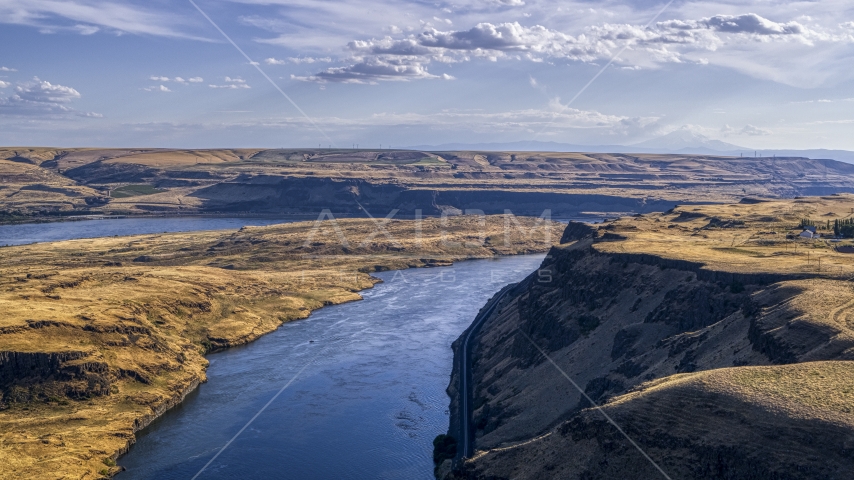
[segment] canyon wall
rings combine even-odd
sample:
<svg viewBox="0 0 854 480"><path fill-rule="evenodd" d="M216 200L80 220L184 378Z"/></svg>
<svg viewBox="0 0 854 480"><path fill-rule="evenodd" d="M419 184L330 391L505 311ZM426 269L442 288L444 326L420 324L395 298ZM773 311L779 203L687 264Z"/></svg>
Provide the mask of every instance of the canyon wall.
<svg viewBox="0 0 854 480"><path fill-rule="evenodd" d="M854 441L854 407L838 398L854 391L849 375L854 354L854 291L850 284L808 273L740 272L720 270L711 265L636 252L603 251L595 246L626 238L605 226L597 227L571 222L564 234L561 246L553 248L540 268L506 295L472 341L472 415L477 453L470 459L442 465L437 471L445 478L489 479L530 478L653 478L662 476L647 454L672 478L792 479L797 478L843 478L854 465L850 452ZM449 434L459 438L458 362L450 386L452 422ZM636 448L602 413L606 412L640 448ZM541 348L570 380L541 354ZM796 395L809 395L811 404Z"/></svg>

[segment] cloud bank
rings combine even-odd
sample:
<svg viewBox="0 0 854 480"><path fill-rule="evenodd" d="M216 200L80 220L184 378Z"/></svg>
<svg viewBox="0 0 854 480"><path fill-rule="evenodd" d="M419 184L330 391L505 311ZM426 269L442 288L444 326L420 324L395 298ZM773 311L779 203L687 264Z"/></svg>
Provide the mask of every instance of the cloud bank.
<svg viewBox="0 0 854 480"><path fill-rule="evenodd" d="M607 23L589 27L577 35L571 35L541 25L525 26L517 22L494 23L482 22L466 30L442 30L431 28L400 38L390 36L348 42L346 49L350 65L328 68L312 75L292 77L298 80L319 82L372 83L382 81L432 79L441 77L428 71L428 64L466 62L479 57L494 61L503 59L536 61L604 62L625 47L625 53L614 63L628 69L650 67L666 63L710 63L707 58L697 57L696 52L714 52L729 48L743 48L746 43L764 44L794 42L804 46L814 46L817 42L852 43L854 39L850 34L808 27L796 21L776 22L754 13L737 15L717 15L694 20L671 20L658 22L647 28L630 24Z"/></svg>

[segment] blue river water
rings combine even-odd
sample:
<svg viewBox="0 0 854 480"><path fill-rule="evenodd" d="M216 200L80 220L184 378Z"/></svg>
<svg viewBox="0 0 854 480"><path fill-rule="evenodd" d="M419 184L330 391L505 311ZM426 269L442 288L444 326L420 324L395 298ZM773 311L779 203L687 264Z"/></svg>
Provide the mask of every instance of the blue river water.
<svg viewBox="0 0 854 480"><path fill-rule="evenodd" d="M316 310L308 319L292 322L248 345L212 354L207 383L139 434L139 440L118 463L128 469L118 479L192 479L284 386L289 385L197 478L202 479L432 479L432 439L447 430L449 400L445 392L452 366L451 343L462 333L488 299L504 285L521 280L541 264L543 254L461 262L451 267L386 272L375 274L385 282L361 293L365 300Z"/></svg>
<svg viewBox="0 0 854 480"><path fill-rule="evenodd" d="M118 235L118 236L172 232L181 232L207 230L238 229L244 226L261 226L295 221L295 219L239 217L228 218L210 217L173 217L147 218L133 217L135 218L94 219L60 222L0 225L0 246L25 244L85 238L93 238Z"/></svg>

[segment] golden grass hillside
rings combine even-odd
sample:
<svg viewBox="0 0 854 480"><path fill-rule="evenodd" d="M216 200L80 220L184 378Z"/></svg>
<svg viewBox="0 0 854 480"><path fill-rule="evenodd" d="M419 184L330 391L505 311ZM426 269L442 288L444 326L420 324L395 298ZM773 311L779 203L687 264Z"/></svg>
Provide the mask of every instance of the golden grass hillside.
<svg viewBox="0 0 854 480"><path fill-rule="evenodd" d="M623 217L594 226L570 223L559 247L554 248L538 273L519 285L484 323L473 347L473 412L476 454L453 471L447 462L439 471L447 478L579 479L662 478L661 473L588 401L592 398L671 478L722 479L848 479L854 466L854 382L854 242L854 238L832 238L835 221L854 218L854 195L831 196L713 205L684 205L667 212ZM821 238L802 238L802 224L814 224ZM561 368L560 372L532 345L532 341ZM450 434L455 435L453 414Z"/></svg>
<svg viewBox="0 0 854 480"><path fill-rule="evenodd" d="M378 282L369 272L390 269L438 266L469 258L546 251L559 237L563 225L520 218L462 216L419 221L349 220L298 223L220 231L79 240L0 249L0 391L0 478L98 478L116 473L115 459L134 442L134 434L205 380L205 352L248 342L288 321L305 318L317 307L361 299L357 292Z"/></svg>
<svg viewBox="0 0 854 480"><path fill-rule="evenodd" d="M830 196L716 205L683 205L665 213L621 218L607 224L601 230L604 240L611 234L620 241L596 243L595 248L601 252L647 254L662 258L702 263L710 269L732 272L757 273L817 274L834 278L850 278L854 273L854 255L842 252L837 247L854 245L854 238L832 241L833 231L827 227L837 220L854 218L854 194L842 194ZM802 220L809 220L818 226L818 232L823 238L809 240L799 237L803 229L798 226Z"/></svg>

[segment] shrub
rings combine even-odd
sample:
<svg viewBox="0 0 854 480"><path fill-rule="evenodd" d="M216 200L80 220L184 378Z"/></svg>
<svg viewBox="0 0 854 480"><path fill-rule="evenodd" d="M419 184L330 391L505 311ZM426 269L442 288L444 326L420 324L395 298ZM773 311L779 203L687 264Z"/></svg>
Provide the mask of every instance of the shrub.
<svg viewBox="0 0 854 480"><path fill-rule="evenodd" d="M448 459L453 459L457 453L457 441L452 435L439 434L433 441L434 450L433 451L433 458L434 464L438 466L444 461Z"/></svg>
<svg viewBox="0 0 854 480"><path fill-rule="evenodd" d="M598 327L600 323L600 321L598 317L591 315L581 315L578 319L578 323L581 334L586 336L587 335Z"/></svg>

